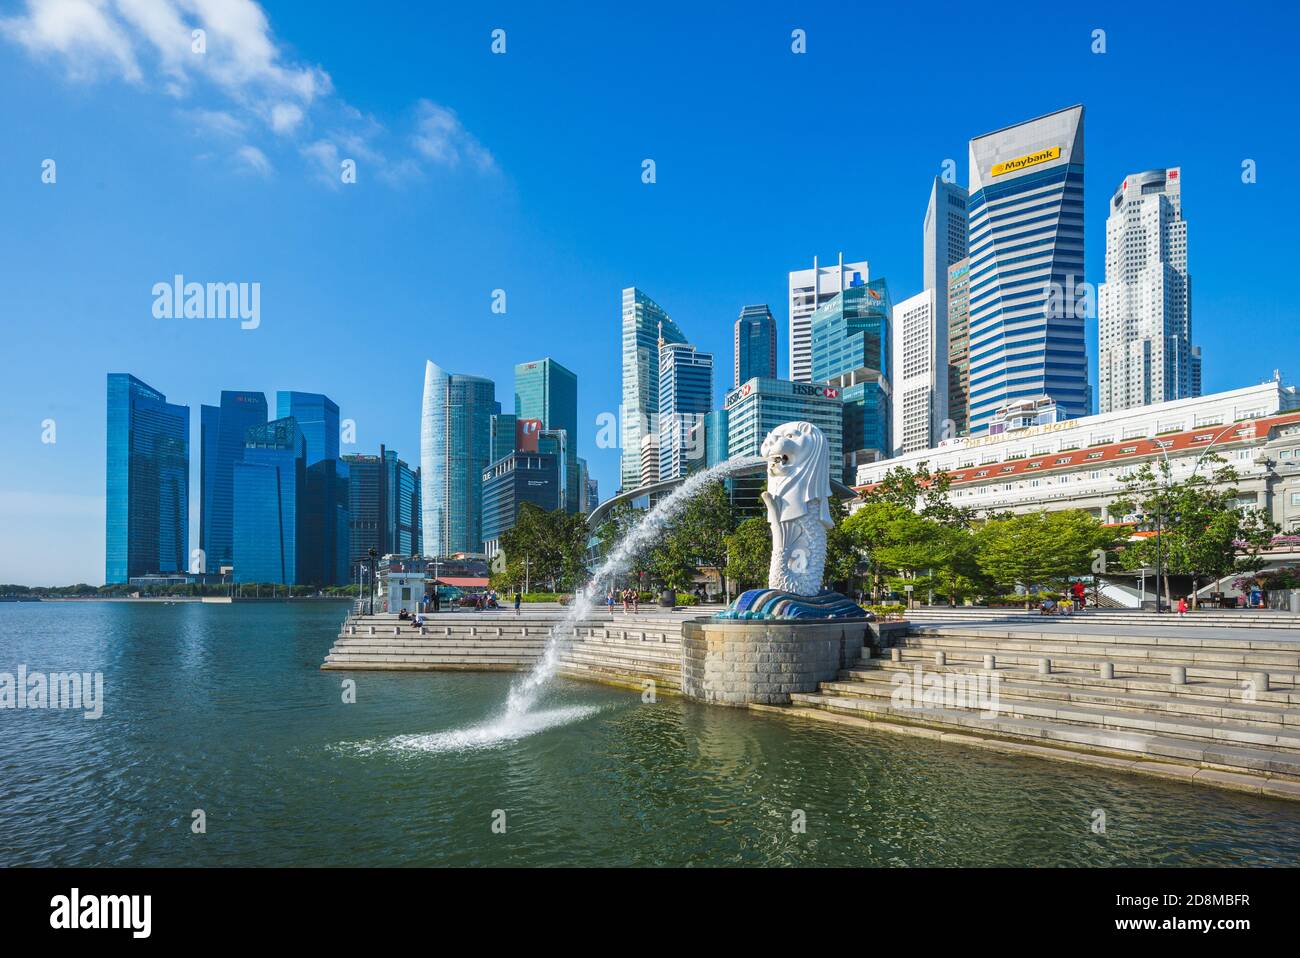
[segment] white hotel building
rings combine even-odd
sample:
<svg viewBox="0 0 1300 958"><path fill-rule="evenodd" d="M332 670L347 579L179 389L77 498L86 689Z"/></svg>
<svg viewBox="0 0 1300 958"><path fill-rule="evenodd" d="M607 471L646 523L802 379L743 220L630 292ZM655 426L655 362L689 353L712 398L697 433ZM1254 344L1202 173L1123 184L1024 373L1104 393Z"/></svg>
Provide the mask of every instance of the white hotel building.
<svg viewBox="0 0 1300 958"><path fill-rule="evenodd" d="M863 465L857 471L857 488L862 492L879 482L889 470L902 466L913 469L922 464L952 477L951 495L954 505L985 512L1083 509L1109 523L1127 519L1109 510L1120 491L1122 477L1140 463L1169 459L1175 480L1184 479L1200 468L1205 475L1214 468L1204 460L1208 449L1225 458L1238 472L1239 506L1259 508L1271 516L1285 534L1300 534L1300 391L1272 380L1260 385L1209 395L1020 428L1013 419L1000 434L947 440L937 447Z"/></svg>

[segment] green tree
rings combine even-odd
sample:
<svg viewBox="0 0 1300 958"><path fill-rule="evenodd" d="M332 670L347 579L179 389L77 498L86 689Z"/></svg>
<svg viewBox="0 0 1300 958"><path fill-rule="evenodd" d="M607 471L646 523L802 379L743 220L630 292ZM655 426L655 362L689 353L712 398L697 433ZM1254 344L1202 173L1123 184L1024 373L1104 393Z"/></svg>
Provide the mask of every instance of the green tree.
<svg viewBox="0 0 1300 958"><path fill-rule="evenodd" d="M978 568L995 583L1009 590L1020 587L1031 593L1042 589L1063 587L1070 577L1091 573L1098 555L1115 544L1115 532L1103 526L1097 518L1082 510L1066 510L1055 512L1042 511L986 521L976 532Z"/></svg>
<svg viewBox="0 0 1300 958"><path fill-rule="evenodd" d="M1241 568L1258 564L1258 553L1267 546L1279 528L1261 510L1238 508L1237 471L1221 457L1211 453L1202 460L1212 468L1207 475L1196 469L1184 479L1175 479L1168 459L1142 465L1122 479L1123 489L1111 508L1115 513L1143 515L1145 524L1158 526L1157 535L1128 544L1120 554L1121 567L1129 569L1155 565L1158 557L1166 575L1164 582L1165 600L1172 603L1172 589L1167 575L1191 576L1193 606L1202 583L1216 581Z"/></svg>
<svg viewBox="0 0 1300 958"><path fill-rule="evenodd" d="M753 517L740 522L734 531L726 537L726 562L725 566L727 578L737 585L738 590L766 587L772 544L771 531L767 520L761 517Z"/></svg>
<svg viewBox="0 0 1300 958"><path fill-rule="evenodd" d="M902 465L890 469L877 485L863 496L866 502L885 502L900 506L941 524L968 526L972 518L972 511L953 506L950 497L951 477L945 472L931 472L927 463L921 463L913 471Z"/></svg>

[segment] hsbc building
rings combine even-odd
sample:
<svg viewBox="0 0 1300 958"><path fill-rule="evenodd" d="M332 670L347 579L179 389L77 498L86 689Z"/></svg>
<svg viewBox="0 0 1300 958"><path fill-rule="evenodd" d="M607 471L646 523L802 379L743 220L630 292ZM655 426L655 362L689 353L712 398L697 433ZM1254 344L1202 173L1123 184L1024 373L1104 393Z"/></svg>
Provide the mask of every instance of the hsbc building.
<svg viewBox="0 0 1300 958"><path fill-rule="evenodd" d="M829 443L832 462L839 462L842 454L842 398L839 386L757 377L746 381L726 395L724 405L728 419L728 457L759 455L762 441L772 429L786 422L806 421L820 427Z"/></svg>

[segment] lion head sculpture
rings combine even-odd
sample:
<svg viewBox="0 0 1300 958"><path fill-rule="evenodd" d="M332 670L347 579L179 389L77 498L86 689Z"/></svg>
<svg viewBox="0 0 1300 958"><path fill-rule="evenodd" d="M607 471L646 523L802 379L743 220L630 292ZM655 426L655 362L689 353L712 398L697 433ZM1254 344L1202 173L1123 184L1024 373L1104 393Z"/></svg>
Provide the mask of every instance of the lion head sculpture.
<svg viewBox="0 0 1300 958"><path fill-rule="evenodd" d="M815 511L816 516L827 529L833 526L829 505L831 493L829 463L829 448L823 432L816 426L807 422L790 422L773 429L763 442L760 452L767 461L768 491L776 502L779 521L793 520Z"/></svg>

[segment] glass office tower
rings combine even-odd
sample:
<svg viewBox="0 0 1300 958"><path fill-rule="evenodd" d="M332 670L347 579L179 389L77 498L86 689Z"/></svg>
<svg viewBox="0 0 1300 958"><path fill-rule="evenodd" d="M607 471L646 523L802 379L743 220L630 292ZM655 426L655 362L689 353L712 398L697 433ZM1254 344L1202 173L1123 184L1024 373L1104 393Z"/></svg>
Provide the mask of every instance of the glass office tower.
<svg viewBox="0 0 1300 958"><path fill-rule="evenodd" d="M643 476L642 462L643 446L655 447L654 463L657 468L657 443L652 439L658 432L659 372L658 350L660 341L671 343L685 343L687 338L664 310L639 289L630 286L622 291L622 401L620 413L620 428L622 432L621 489L630 490L641 485Z"/></svg>
<svg viewBox="0 0 1300 958"><path fill-rule="evenodd" d="M306 580L307 566L299 561L302 556L300 526L307 493L306 442L294 417L285 417L248 429L243 460L234 465L234 581L241 583L271 583L291 585Z"/></svg>
<svg viewBox="0 0 1300 958"><path fill-rule="evenodd" d="M713 377L713 354L696 351L694 346L687 344L661 343L659 351L659 406L658 481L682 477L702 467L705 460L703 418L712 409Z"/></svg>
<svg viewBox="0 0 1300 958"><path fill-rule="evenodd" d="M970 429L973 436L986 430L999 408L1015 401L1052 397L1063 420L1088 415L1091 403L1084 336L1084 175L1083 106L1075 106L972 139L969 150L970 189L969 214L969 385Z"/></svg>
<svg viewBox="0 0 1300 958"><path fill-rule="evenodd" d="M457 553L479 553L482 548L482 474L492 460L492 416L499 413L494 384L490 379L449 373L430 361L426 363L421 422L421 496L423 549L427 556L445 556Z"/></svg>
<svg viewBox="0 0 1300 958"><path fill-rule="evenodd" d="M277 418L293 417L298 423L306 444L307 465L311 465L324 459L337 460L339 456L339 407L325 395L290 391L278 391L277 396Z"/></svg>
<svg viewBox="0 0 1300 958"><path fill-rule="evenodd" d="M811 324L813 382L835 386L843 413L841 479L850 482L859 464L890 455L892 436L892 305L886 281L879 279L851 286L814 311Z"/></svg>
<svg viewBox="0 0 1300 958"><path fill-rule="evenodd" d="M233 477L234 464L243 459L247 429L267 423L268 410L265 395L259 392L222 390L219 406L201 405L200 452L200 503L199 544L204 553L206 572L216 573L233 563L233 520L234 500Z"/></svg>
<svg viewBox="0 0 1300 958"><path fill-rule="evenodd" d="M733 388L755 377L777 378L777 345L776 324L770 309L766 304L744 306L734 326Z"/></svg>
<svg viewBox="0 0 1300 958"><path fill-rule="evenodd" d="M564 429L567 435L565 472L567 484L564 497L565 507L569 512L577 512L581 501L581 475L577 461L578 427L577 398L577 378L574 373L551 358L515 365L514 411L516 419L538 419L546 430Z"/></svg>
<svg viewBox="0 0 1300 958"><path fill-rule="evenodd" d="M107 375L106 511L105 580L107 584L126 583L131 577L157 573L182 573L188 571L189 407L167 403L164 395L128 373Z"/></svg>
<svg viewBox="0 0 1300 958"><path fill-rule="evenodd" d="M379 455L349 455L341 458L348 468L349 582L356 579L359 565L368 562L368 552L373 547L378 555L420 556L419 469L413 469L394 452L381 445Z"/></svg>

